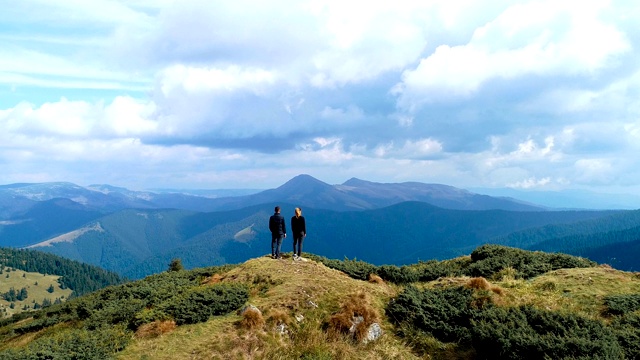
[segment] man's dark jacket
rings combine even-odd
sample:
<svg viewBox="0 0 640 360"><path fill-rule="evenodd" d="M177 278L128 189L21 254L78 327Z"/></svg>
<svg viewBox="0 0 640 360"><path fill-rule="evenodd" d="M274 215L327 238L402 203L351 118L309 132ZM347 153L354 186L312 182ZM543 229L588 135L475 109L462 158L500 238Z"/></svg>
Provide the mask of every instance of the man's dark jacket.
<svg viewBox="0 0 640 360"><path fill-rule="evenodd" d="M280 213L276 213L270 217L269 222L269 229L274 236L282 236L286 234L286 226L284 218Z"/></svg>

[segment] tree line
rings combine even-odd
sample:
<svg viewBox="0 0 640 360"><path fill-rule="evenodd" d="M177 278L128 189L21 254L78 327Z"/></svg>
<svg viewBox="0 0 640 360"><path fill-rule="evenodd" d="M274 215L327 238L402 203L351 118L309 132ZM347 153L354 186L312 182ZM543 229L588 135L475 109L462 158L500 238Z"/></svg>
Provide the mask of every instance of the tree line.
<svg viewBox="0 0 640 360"><path fill-rule="evenodd" d="M128 281L114 272L110 272L95 266L59 257L55 255L28 249L16 249L0 247L0 268L9 267L25 271L60 276L58 281L62 289L68 288L74 291L70 297L80 296L84 294L92 292L110 285L119 284Z"/></svg>

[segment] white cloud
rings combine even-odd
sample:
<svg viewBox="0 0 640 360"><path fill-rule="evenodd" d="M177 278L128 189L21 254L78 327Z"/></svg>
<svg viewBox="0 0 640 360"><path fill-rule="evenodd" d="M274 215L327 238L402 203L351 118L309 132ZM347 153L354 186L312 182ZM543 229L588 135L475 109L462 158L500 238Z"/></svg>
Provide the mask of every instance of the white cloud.
<svg viewBox="0 0 640 360"><path fill-rule="evenodd" d="M612 57L630 50L630 44L623 32L601 18L600 13L605 3L598 1L586 1L577 6L571 2L538 1L521 4L516 4L508 8L493 21L477 29L466 45L440 45L434 53L422 59L416 68L404 71L403 80L393 91L400 96L400 105L407 109L414 109L424 103L437 102L453 97L467 97L477 92L484 83L493 79L509 80L527 75L540 76L568 76L581 75L588 76L607 66Z"/></svg>
<svg viewBox="0 0 640 360"><path fill-rule="evenodd" d="M272 85L277 81L278 76L274 72L261 69L248 68L247 69L236 66L230 66L224 69L214 68L190 67L182 65L175 65L163 70L160 74L160 87L165 97L176 90L182 90L190 94L196 93L217 92L224 92L247 91L259 94L263 93Z"/></svg>
<svg viewBox="0 0 640 360"><path fill-rule="evenodd" d="M536 177L531 177L514 183L507 184L506 187L509 187L519 189L529 189L543 187L551 182L551 177L546 177L539 179L534 178Z"/></svg>
<svg viewBox="0 0 640 360"><path fill-rule="evenodd" d="M575 179L575 183L590 184L601 184L610 183L615 177L616 172L613 165L609 159L599 158L589 158L587 159L580 159L575 162L575 169L577 173Z"/></svg>
<svg viewBox="0 0 640 360"><path fill-rule="evenodd" d="M443 146L441 142L430 138L423 138L425 139L413 140L406 140L401 146L397 146L393 143L384 144L376 147L373 152L376 157L402 159L421 159L432 158L441 154L443 150Z"/></svg>
<svg viewBox="0 0 640 360"><path fill-rule="evenodd" d="M243 184L253 187L276 186L302 172L327 181L341 181L354 176L375 181L422 181L464 186L560 187L565 185L624 186L640 182L637 153L640 142L640 73L636 24L640 19L640 6L632 2L594 0L561 2L546 0L450 0L353 3L341 1L235 1L231 2L123 0L100 0L95 2L26 0L7 8L0 15L8 30L0 34L0 158L5 180L26 181L39 179L136 184L216 187Z"/></svg>
<svg viewBox="0 0 640 360"><path fill-rule="evenodd" d="M71 101L64 98L57 102L46 103L38 107L24 102L11 109L3 111L0 115L0 128L10 134L40 137L51 137L60 139L97 137L98 138L139 136L153 134L156 130L157 124L148 118L154 111L153 104L141 102L129 97L120 96L115 98L111 104L93 103L82 101Z"/></svg>

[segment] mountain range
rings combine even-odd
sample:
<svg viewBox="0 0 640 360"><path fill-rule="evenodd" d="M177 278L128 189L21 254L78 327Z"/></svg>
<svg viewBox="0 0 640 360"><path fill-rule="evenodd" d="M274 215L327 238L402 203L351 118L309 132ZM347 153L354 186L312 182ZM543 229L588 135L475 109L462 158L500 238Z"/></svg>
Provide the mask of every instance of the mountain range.
<svg viewBox="0 0 640 360"><path fill-rule="evenodd" d="M0 186L0 246L27 247L95 265L131 278L138 278L164 270L172 259L180 258L186 268L241 262L270 252L270 236L266 225L275 205L280 205L286 218L293 216L293 207L302 207L308 224L308 233L303 250L331 258L357 258L376 264L402 264L460 256L485 243L497 243L534 250L539 247L549 251L565 250L569 253L594 257L606 254L606 258L597 258L602 262L622 258L617 254L635 241L640 223L640 212L629 210L557 210L510 198L481 195L446 185L417 183L376 183L353 178L340 185L330 185L307 175L298 175L278 188L240 195L213 197L182 193L137 191L106 185L80 186L68 183L20 184ZM637 269L637 265L627 253L627 260L616 264L626 269ZM291 240L286 238L282 250L290 252Z"/></svg>

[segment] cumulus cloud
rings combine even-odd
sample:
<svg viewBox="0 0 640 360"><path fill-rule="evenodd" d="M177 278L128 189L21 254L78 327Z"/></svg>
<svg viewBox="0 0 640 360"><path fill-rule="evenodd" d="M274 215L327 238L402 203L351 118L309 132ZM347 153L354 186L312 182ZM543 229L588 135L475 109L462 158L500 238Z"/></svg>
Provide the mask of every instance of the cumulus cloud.
<svg viewBox="0 0 640 360"><path fill-rule="evenodd" d="M640 17L640 7L633 2L588 0L583 2L442 0L359 3L332 1L207 2L199 1L102 0L94 2L24 0L0 13L0 21L18 30L0 33L0 158L6 181L63 180L80 182L110 182L131 185L228 187L239 183L253 187L276 186L302 172L336 184L354 176L375 181L413 181L440 182L458 186L509 186L518 188L579 186L632 186L640 180L637 156L640 124L638 46L640 39L635 30Z"/></svg>
<svg viewBox="0 0 640 360"><path fill-rule="evenodd" d="M415 69L404 70L402 81L394 90L401 97L400 106L411 110L424 103L452 100L451 98L468 97L479 91L484 84L493 79L510 80L529 75L545 77L588 75L605 67L612 58L630 49L630 45L624 33L601 18L600 14L605 3L597 1L582 2L578 8L569 2L540 1L513 5L507 8L495 19L487 24L477 28L467 44L454 46L440 45L434 53L422 59Z"/></svg>

